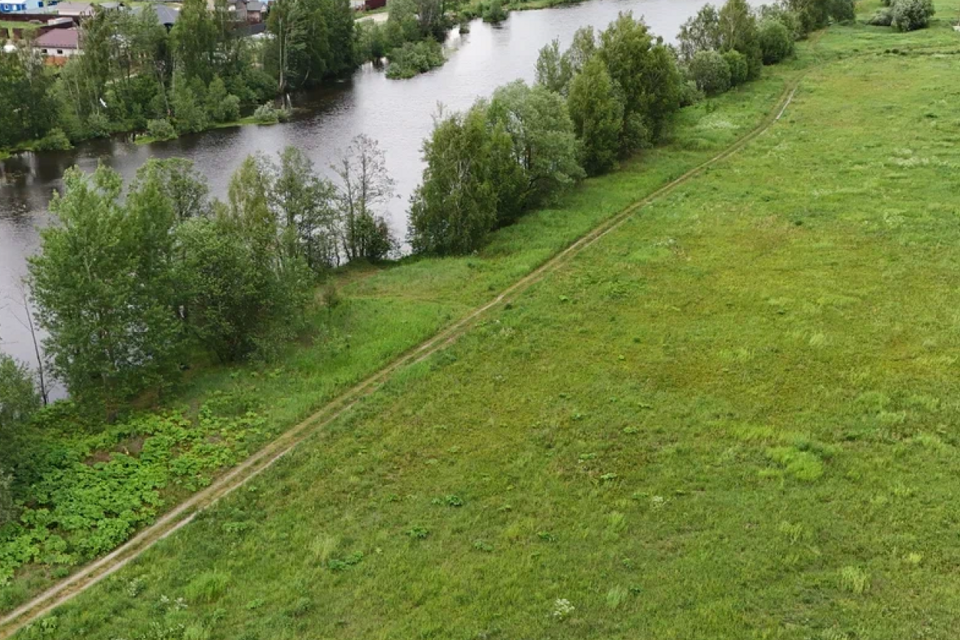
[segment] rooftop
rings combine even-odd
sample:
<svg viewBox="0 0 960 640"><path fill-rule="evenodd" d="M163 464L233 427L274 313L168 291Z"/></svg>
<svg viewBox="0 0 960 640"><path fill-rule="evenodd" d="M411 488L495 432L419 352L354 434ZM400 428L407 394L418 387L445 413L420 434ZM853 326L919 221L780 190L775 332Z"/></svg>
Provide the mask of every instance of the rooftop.
<svg viewBox="0 0 960 640"><path fill-rule="evenodd" d="M34 42L34 47L38 48L59 49L79 49L79 31L76 27L65 29L54 29L47 32L37 38Z"/></svg>

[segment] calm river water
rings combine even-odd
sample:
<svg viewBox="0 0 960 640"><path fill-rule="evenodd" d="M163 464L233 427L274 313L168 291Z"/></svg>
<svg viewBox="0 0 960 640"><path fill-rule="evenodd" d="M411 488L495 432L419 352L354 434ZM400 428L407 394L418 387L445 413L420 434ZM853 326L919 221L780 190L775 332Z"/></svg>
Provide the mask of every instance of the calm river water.
<svg viewBox="0 0 960 640"><path fill-rule="evenodd" d="M186 157L209 179L213 195L224 196L230 175L246 155L257 152L273 154L291 144L302 148L322 171L361 132L377 139L385 151L388 170L397 183L396 197L387 213L394 232L403 239L406 225L406 204L421 176L420 143L430 132L438 103L456 111L470 106L477 97L488 96L499 86L515 79L533 80L538 49L556 37L564 48L580 26L604 27L623 10L642 16L655 34L673 42L682 23L706 3L702 0L592 0L575 6L514 13L499 27L473 22L470 33L461 37L455 33L447 44L449 61L440 69L407 81L392 81L368 65L349 80L336 86L293 98L299 114L289 123L268 127L247 126L204 133L172 141L142 146L119 140L86 143L71 151L22 155L0 162L0 349L32 364L35 360L21 300L20 282L26 271L26 258L38 248L38 229L49 223L47 205L65 170L73 164L92 171L99 162L116 169L129 179L148 158Z"/></svg>

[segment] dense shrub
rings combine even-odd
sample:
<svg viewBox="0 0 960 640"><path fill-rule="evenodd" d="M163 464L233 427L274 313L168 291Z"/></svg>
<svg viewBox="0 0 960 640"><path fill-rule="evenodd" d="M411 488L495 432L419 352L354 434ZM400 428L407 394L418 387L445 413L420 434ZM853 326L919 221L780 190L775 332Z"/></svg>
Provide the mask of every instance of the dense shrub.
<svg viewBox="0 0 960 640"><path fill-rule="evenodd" d="M736 50L729 50L724 53L723 57L730 70L730 86L738 86L746 82L750 79L750 70L748 62L745 56Z"/></svg>
<svg viewBox="0 0 960 640"><path fill-rule="evenodd" d="M624 105L619 91L599 57L595 56L588 61L579 74L574 77L569 90L568 105L575 133L581 144L581 164L589 175L598 175L615 168L619 152L620 135L623 124Z"/></svg>
<svg viewBox="0 0 960 640"><path fill-rule="evenodd" d="M48 132L46 136L37 142L33 147L39 151L68 150L73 147L69 139L62 129L58 128L54 128Z"/></svg>
<svg viewBox="0 0 960 640"><path fill-rule="evenodd" d="M831 19L837 22L849 22L854 20L856 16L855 0L830 0L828 7L828 12Z"/></svg>
<svg viewBox="0 0 960 640"><path fill-rule="evenodd" d="M688 71L691 78L696 84L697 88L708 95L714 95L727 91L731 86L731 71L730 66L724 56L713 50L698 51L691 60L688 66Z"/></svg>
<svg viewBox="0 0 960 640"><path fill-rule="evenodd" d="M407 42L389 52L387 56L390 63L386 72L387 77L393 79L408 79L425 72L443 65L445 59L442 47L438 42L432 39L428 39L414 43Z"/></svg>
<svg viewBox="0 0 960 640"><path fill-rule="evenodd" d="M794 52L794 38L788 27L778 20L772 19L765 19L760 23L759 30L760 43L764 64L770 65L779 63L789 57Z"/></svg>
<svg viewBox="0 0 960 640"><path fill-rule="evenodd" d="M485 7L482 16L484 22L493 23L495 24L504 21L507 17L507 13L503 8L501 0L491 0L490 4Z"/></svg>
<svg viewBox="0 0 960 640"><path fill-rule="evenodd" d="M892 19L891 23L895 30L903 32L926 28L929 24L930 18L936 13L932 0L895 0L891 8Z"/></svg>
<svg viewBox="0 0 960 640"><path fill-rule="evenodd" d="M892 11L888 8L882 8L877 10L873 16L867 20L867 24L874 26L881 26L888 27L892 25L893 17Z"/></svg>
<svg viewBox="0 0 960 640"><path fill-rule="evenodd" d="M149 136L158 140L169 140L177 137L176 131L172 124L167 119L158 119L156 120L149 120L147 124L147 132Z"/></svg>
<svg viewBox="0 0 960 640"><path fill-rule="evenodd" d="M253 115L253 118L256 123L264 125L277 124L281 118L281 111L275 107L272 103L266 103L257 107Z"/></svg>

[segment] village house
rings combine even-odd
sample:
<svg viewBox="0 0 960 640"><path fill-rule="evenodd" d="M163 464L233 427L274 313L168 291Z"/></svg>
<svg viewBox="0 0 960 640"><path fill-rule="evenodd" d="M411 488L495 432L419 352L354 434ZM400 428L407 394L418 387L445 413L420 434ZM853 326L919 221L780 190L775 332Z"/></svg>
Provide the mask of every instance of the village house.
<svg viewBox="0 0 960 640"><path fill-rule="evenodd" d="M62 66L73 56L80 53L80 33L78 28L76 26L66 29L53 29L37 37L33 43L33 47L43 55L47 64Z"/></svg>
<svg viewBox="0 0 960 640"><path fill-rule="evenodd" d="M53 6L57 4L56 0L12 0L10 1L0 1L0 14L4 14L20 12L34 12L43 10L44 8Z"/></svg>

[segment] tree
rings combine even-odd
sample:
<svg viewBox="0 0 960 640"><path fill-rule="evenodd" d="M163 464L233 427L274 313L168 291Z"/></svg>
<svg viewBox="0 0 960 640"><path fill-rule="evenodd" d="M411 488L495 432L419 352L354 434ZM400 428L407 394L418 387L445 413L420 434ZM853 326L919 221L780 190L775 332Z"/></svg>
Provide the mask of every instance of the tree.
<svg viewBox="0 0 960 640"><path fill-rule="evenodd" d="M932 0L894 0L891 11L892 25L895 30L903 32L926 28L929 24L929 20L936 13Z"/></svg>
<svg viewBox="0 0 960 640"><path fill-rule="evenodd" d="M268 199L271 207L281 222L284 249L289 255L302 257L313 272L321 272L339 263L336 222L337 214L334 204L336 192L332 184L316 175L312 162L296 147L288 147L279 154L279 164L271 163L268 168L270 173Z"/></svg>
<svg viewBox="0 0 960 640"><path fill-rule="evenodd" d="M730 73L730 86L738 86L743 84L749 80L750 69L746 57L738 51L734 49L729 49L722 54L722 57L729 69Z"/></svg>
<svg viewBox="0 0 960 640"><path fill-rule="evenodd" d="M216 55L218 35L218 27L208 9L206 0L185 0L171 34L175 62L187 78L200 77L206 84L211 81L217 69Z"/></svg>
<svg viewBox="0 0 960 640"><path fill-rule="evenodd" d="M756 19L751 8L746 0L727 0L719 12L718 26L722 44L720 51L724 52L734 50L742 54L746 59L748 71L746 79L754 79L760 76L762 68L762 52L758 32Z"/></svg>
<svg viewBox="0 0 960 640"><path fill-rule="evenodd" d="M588 175L598 175L615 168L619 154L620 136L623 125L624 106L622 97L601 59L595 56L589 60L571 84L568 99L568 106L575 133L580 141L582 164Z"/></svg>
<svg viewBox="0 0 960 640"><path fill-rule="evenodd" d="M415 253L446 255L466 254L478 249L497 220L497 201L496 186L490 181L489 164L489 139L485 109L479 104L463 115L457 114L437 120L430 138L425 141L423 151L426 164L422 185L416 190L411 202L409 239Z"/></svg>
<svg viewBox="0 0 960 640"><path fill-rule="evenodd" d="M723 55L713 50L703 50L697 52L690 61L688 67L691 78L696 84L699 89L709 96L725 92L731 87L731 69Z"/></svg>
<svg viewBox="0 0 960 640"><path fill-rule="evenodd" d="M699 51L720 51L722 44L722 40L719 23L719 13L713 4L708 4L701 8L695 17L689 19L682 25L678 38L680 54L685 61L690 62Z"/></svg>
<svg viewBox="0 0 960 640"><path fill-rule="evenodd" d="M11 146L27 140L42 138L56 123L57 105L50 93L52 82L52 76L46 72L42 59L36 50L20 45L10 52L0 49L0 146Z"/></svg>
<svg viewBox="0 0 960 640"><path fill-rule="evenodd" d="M101 402L109 415L119 402L153 386L159 387L176 368L180 344L179 323L170 306L170 287L164 266L170 254L169 235L174 213L155 182L142 183L123 206L120 201L122 181L117 172L101 167L90 178L77 169L66 171L63 196L56 195L50 205L60 224L43 230L41 252L30 260L30 275L40 323L49 334L44 343L54 371L78 401Z"/></svg>
<svg viewBox="0 0 960 640"><path fill-rule="evenodd" d="M179 71L174 74L172 97L172 105L176 122L176 127L179 133L189 133L201 131L207 127L208 122L202 99L198 99L198 88L202 86L202 81L197 76L191 81L185 73Z"/></svg>
<svg viewBox="0 0 960 640"><path fill-rule="evenodd" d="M5 354L0 354L0 528L13 517L14 511L13 497L11 493L11 476L4 470L14 462L12 452L14 448L13 439L17 433L28 421L32 413L40 407L40 397L35 388L33 380L27 368Z"/></svg>
<svg viewBox="0 0 960 640"><path fill-rule="evenodd" d="M394 243L385 220L377 210L392 198L395 182L389 177L384 154L377 142L362 133L355 138L345 152L341 152L338 162L331 167L340 180L336 186L338 207L340 241L344 256L348 260L364 259L379 260L387 256L393 248Z"/></svg>
<svg viewBox="0 0 960 640"><path fill-rule="evenodd" d="M529 87L521 79L500 87L495 91L488 110L489 122L494 126L501 125L513 142L513 155L515 163L521 167L527 179L520 193L510 194L524 209L551 196L560 189L573 183L584 175L577 161L578 149L577 141L566 105L562 97L542 86Z"/></svg>
<svg viewBox="0 0 960 640"><path fill-rule="evenodd" d="M240 101L237 96L229 94L223 79L218 76L210 84L206 96L206 113L209 119L216 123L232 122L240 118Z"/></svg>
<svg viewBox="0 0 960 640"><path fill-rule="evenodd" d="M631 13L622 13L600 35L598 54L604 62L611 76L623 93L625 110L624 123L621 139L621 153L628 153L648 142L658 140L662 134L668 119L680 106L682 80L673 55L667 46L660 42L654 42L645 24L641 21L634 20Z"/></svg>
<svg viewBox="0 0 960 640"><path fill-rule="evenodd" d="M768 65L777 64L792 55L794 50L794 38L787 26L777 19L766 18L761 21L758 32L763 62Z"/></svg>
<svg viewBox="0 0 960 640"><path fill-rule="evenodd" d="M6 354L0 354L0 442L7 438L18 428L27 422L33 412L40 407L40 397L36 391L32 376L27 368ZM1 457L0 462L10 462Z"/></svg>
<svg viewBox="0 0 960 640"><path fill-rule="evenodd" d="M154 182L167 199L177 223L195 217L205 217L210 214L209 191L206 181L197 172L192 161L181 158L172 158L163 160L150 159L137 171L137 182Z"/></svg>
<svg viewBox="0 0 960 640"><path fill-rule="evenodd" d="M555 39L549 44L540 49L536 65L535 76L537 84L541 85L554 92L565 94L567 85L570 79L570 70L560 51L559 40Z"/></svg>

